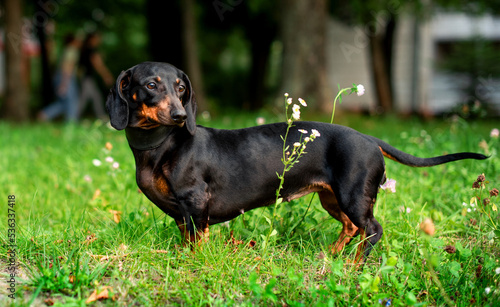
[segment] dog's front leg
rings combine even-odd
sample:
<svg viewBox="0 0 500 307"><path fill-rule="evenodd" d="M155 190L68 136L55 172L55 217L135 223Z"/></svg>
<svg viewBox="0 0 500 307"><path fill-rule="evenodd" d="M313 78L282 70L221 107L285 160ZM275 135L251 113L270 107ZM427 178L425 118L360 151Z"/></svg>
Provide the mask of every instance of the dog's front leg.
<svg viewBox="0 0 500 307"><path fill-rule="evenodd" d="M208 221L203 223L199 223L199 227L189 227L190 225L183 220L176 220L176 223L180 231L182 240L184 246L190 245L195 243L208 242L209 238L209 230ZM194 223L189 223L192 224Z"/></svg>
<svg viewBox="0 0 500 307"><path fill-rule="evenodd" d="M208 209L208 205L204 198L202 202L199 197L189 197L189 198L179 201L179 205L183 216L183 220L176 220L177 225L181 233L181 236L185 244L192 244L196 243L207 242L209 238Z"/></svg>

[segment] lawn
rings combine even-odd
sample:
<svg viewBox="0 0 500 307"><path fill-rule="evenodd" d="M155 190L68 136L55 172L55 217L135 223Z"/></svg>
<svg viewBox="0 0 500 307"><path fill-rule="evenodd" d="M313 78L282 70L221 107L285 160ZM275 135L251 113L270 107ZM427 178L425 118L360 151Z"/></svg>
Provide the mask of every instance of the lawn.
<svg viewBox="0 0 500 307"><path fill-rule="evenodd" d="M500 299L500 219L495 207L500 206L499 197L489 197L489 191L500 186L499 140L489 136L491 128L500 128L494 121L436 120L424 122L415 119L378 118L336 115L337 122L378 137L407 152L420 156L430 156L462 151L472 151L492 155L485 161L465 160L431 168L412 168L387 160L387 176L396 180L396 193L381 189L374 213L384 229L384 236L374 248L364 267L351 266L358 240L354 240L339 256L331 255L328 247L338 236L341 226L322 209L317 196L311 194L295 201L278 205L271 226L277 231L266 241L274 206L248 212L228 223L212 226L210 241L192 251L181 244L180 234L174 222L141 194L136 184L134 159L123 132L115 131L100 122L85 122L79 125L47 124L16 125L0 123L0 196L4 198L3 216L0 225L1 250L0 305L28 305L111 305L256 306L260 305L299 306L323 305L334 306L428 306L457 305L497 306ZM219 128L235 128L255 125L257 114L232 114L209 119L200 115L199 124ZM9 244L14 237L15 233L15 285L11 287ZM479 189L472 189L473 184L483 172L486 178ZM274 115L264 114L268 122L277 120Z"/></svg>

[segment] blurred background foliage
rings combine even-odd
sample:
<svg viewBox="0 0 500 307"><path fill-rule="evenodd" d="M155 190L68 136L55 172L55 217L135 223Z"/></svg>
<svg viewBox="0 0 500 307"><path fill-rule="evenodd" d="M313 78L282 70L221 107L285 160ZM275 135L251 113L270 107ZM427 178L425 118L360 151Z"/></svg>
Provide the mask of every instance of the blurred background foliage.
<svg viewBox="0 0 500 307"><path fill-rule="evenodd" d="M41 49L41 56L31 59L29 84L18 84L15 66L20 61L13 52L8 50L9 36L4 39L7 59L7 91L0 100L3 118L22 121L33 117L36 111L52 101L53 95L50 90L52 77L64 36L69 33L82 34L99 30L103 39L100 50L105 57L105 62L115 77L123 70L143 61L162 61L171 63L187 72L195 86L200 109L215 112L226 108L257 110L271 106L288 89L294 89L295 96L305 97L316 110L324 109L334 96L327 82L325 38L327 34L325 24L328 18L334 17L349 25L368 25L377 18L377 12L386 10L390 13L379 31L369 37L370 59L376 102L386 113L394 109L392 70L394 30L403 10L426 19L434 10L446 7L477 14L499 12L500 1L466 1L456 0L420 1L370 0L366 1L328 0L307 1L293 0L268 1L264 0L212 0L208 1L182 0L163 1L159 0L82 1L64 0L1 0L4 33L26 37L26 28L16 34L18 25L32 24L31 36L40 41L42 48L53 42L56 48L46 54ZM443 64L444 68L457 72L466 70L474 76L474 69L468 63L460 60ZM483 49L487 57L480 55L486 69L494 68L490 63L497 60L496 49ZM459 47L455 52L467 52L467 46ZM21 16L22 20L15 23L15 16ZM465 55L471 60L478 55ZM387 8L397 9L396 13Z"/></svg>

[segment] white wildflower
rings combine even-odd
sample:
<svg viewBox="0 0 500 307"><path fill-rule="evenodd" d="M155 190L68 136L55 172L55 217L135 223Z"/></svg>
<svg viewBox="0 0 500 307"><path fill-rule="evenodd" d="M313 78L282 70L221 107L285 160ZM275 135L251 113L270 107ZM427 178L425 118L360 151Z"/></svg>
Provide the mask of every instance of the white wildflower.
<svg viewBox="0 0 500 307"><path fill-rule="evenodd" d="M301 98L298 98L298 100L302 106L307 107L307 103Z"/></svg>
<svg viewBox="0 0 500 307"><path fill-rule="evenodd" d="M102 165L102 162L101 161L97 159L93 159L92 161L93 165L97 167Z"/></svg>
<svg viewBox="0 0 500 307"><path fill-rule="evenodd" d="M495 269L495 273L498 274L500 274L500 267L499 267Z"/></svg>
<svg viewBox="0 0 500 307"><path fill-rule="evenodd" d="M109 156L105 158L105 161L109 163L113 163L114 161L115 160L111 157Z"/></svg>
<svg viewBox="0 0 500 307"><path fill-rule="evenodd" d="M292 108L293 113L292 116L295 120L299 120L300 118L300 106L296 104L294 104Z"/></svg>
<svg viewBox="0 0 500 307"><path fill-rule="evenodd" d="M316 137L320 137L320 133L315 129L310 130L312 131L312 135L314 135Z"/></svg>
<svg viewBox="0 0 500 307"><path fill-rule="evenodd" d="M292 98L288 98L287 100L287 104L290 105L292 102Z"/></svg>
<svg viewBox="0 0 500 307"><path fill-rule="evenodd" d="M491 292L491 288L490 287L486 287L485 290L484 289L486 295L487 295Z"/></svg>
<svg viewBox="0 0 500 307"><path fill-rule="evenodd" d="M112 166L114 169L118 169L119 167L119 163L118 162L114 162L112 165Z"/></svg>
<svg viewBox="0 0 500 307"><path fill-rule="evenodd" d="M358 84L356 88L358 89L356 91L358 96L362 96L364 94L365 90L364 86L360 84Z"/></svg>
<svg viewBox="0 0 500 307"><path fill-rule="evenodd" d="M307 134L309 132L307 130L303 129L299 129L297 130L303 134Z"/></svg>
<svg viewBox="0 0 500 307"><path fill-rule="evenodd" d="M297 148L301 146L301 143L297 142L296 142L292 145Z"/></svg>

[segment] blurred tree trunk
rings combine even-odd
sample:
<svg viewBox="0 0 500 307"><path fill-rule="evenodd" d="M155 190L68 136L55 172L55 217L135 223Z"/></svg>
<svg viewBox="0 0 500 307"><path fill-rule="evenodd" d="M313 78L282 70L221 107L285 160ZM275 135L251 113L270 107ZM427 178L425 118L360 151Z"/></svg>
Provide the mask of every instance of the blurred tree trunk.
<svg viewBox="0 0 500 307"><path fill-rule="evenodd" d="M193 89L196 94L196 98L199 111L207 110L203 80L200 59L198 53L198 46L197 42L198 38L197 33L197 28L195 6L195 0L184 0L182 5L183 17L183 44L185 52L184 60L186 69L186 72L189 76Z"/></svg>
<svg viewBox="0 0 500 307"><path fill-rule="evenodd" d="M27 121L29 118L29 101L28 86L26 78L23 78L22 69L22 63L23 57L22 44L23 40L22 33L22 9L23 7L22 0L4 0L5 31L6 35L5 40L6 90L6 97L0 113L4 119L15 121Z"/></svg>
<svg viewBox="0 0 500 307"><path fill-rule="evenodd" d="M281 5L282 16L281 25L281 32L283 44L283 92L287 92L295 99L301 97L317 109L327 110L331 111L330 103L333 101L332 93L329 87L327 73L326 41L327 11L327 0L310 1L296 0L282 0Z"/></svg>
<svg viewBox="0 0 500 307"><path fill-rule="evenodd" d="M148 25L150 51L153 61L166 62L171 64L186 72L189 77L195 92L199 110L206 110L205 98L200 61L197 52L197 37L195 11L195 4L193 0L189 0L181 1L147 0L146 5L146 9Z"/></svg>
<svg viewBox="0 0 500 307"><path fill-rule="evenodd" d="M249 86L249 110L258 110L264 107L264 100L266 93L266 76L271 44L274 37L269 37L269 35L263 35L264 37L260 36L255 30L251 32L249 38L251 42L251 50L252 66L250 71ZM262 34L264 32L258 31Z"/></svg>
<svg viewBox="0 0 500 307"><path fill-rule="evenodd" d="M149 37L149 47L151 56L153 61L166 62L171 64L183 70L184 59L182 35L182 22L181 1L147 0L146 5L146 9Z"/></svg>
<svg viewBox="0 0 500 307"><path fill-rule="evenodd" d="M247 5L246 9L247 11L244 26L246 36L250 42L251 64L249 82L249 104L248 108L252 110L258 110L264 107L264 100L266 96L267 87L266 80L271 49L271 45L276 38L278 27L274 14L272 12L276 11L277 5L273 4L268 4L258 11L251 12L251 10Z"/></svg>
<svg viewBox="0 0 500 307"><path fill-rule="evenodd" d="M374 35L369 37L370 55L370 59L371 69L376 90L377 106L382 109L383 112L391 112L393 104L392 101L391 88L389 79L389 75L387 71L387 62L385 56L384 56L383 39L380 35Z"/></svg>
<svg viewBox="0 0 500 307"><path fill-rule="evenodd" d="M369 36L370 60L371 69L376 91L377 105L381 110L383 112L392 112L394 107L393 99L391 73L392 65L392 51L395 26L395 20L393 15L391 18L382 24L377 24L381 27Z"/></svg>
<svg viewBox="0 0 500 307"><path fill-rule="evenodd" d="M35 22L35 32L38 38L40 46L41 70L42 85L40 93L41 97L42 107L50 104L55 98L53 83L53 76L49 56L47 45L46 24L45 22ZM42 1L34 0L36 7L36 12L43 12Z"/></svg>

